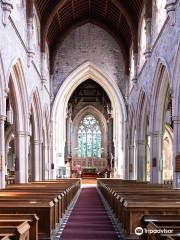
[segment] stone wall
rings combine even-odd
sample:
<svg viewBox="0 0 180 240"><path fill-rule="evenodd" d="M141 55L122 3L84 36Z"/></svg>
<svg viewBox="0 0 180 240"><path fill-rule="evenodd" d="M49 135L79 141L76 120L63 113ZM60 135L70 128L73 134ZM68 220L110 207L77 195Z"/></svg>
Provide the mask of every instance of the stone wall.
<svg viewBox="0 0 180 240"><path fill-rule="evenodd" d="M61 85L68 75L80 65L87 61L89 61L101 68L103 73L104 70L117 84L123 93L125 94L125 66L124 61L121 50L119 46L112 36L101 28L91 23L84 24L85 25L78 27L70 32L63 42L59 46L55 58L53 72L53 94L56 95Z"/></svg>

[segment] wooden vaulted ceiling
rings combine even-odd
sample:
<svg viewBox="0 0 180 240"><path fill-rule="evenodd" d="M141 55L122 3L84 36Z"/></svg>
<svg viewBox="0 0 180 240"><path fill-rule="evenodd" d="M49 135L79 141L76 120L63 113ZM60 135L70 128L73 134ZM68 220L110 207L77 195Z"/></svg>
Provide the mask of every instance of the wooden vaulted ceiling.
<svg viewBox="0 0 180 240"><path fill-rule="evenodd" d="M123 47L126 53L128 54L131 43L133 44L134 51L137 51L137 43L138 21L142 10L143 0L34 0L39 16L41 23L42 45L43 50L47 40L50 50L56 45L57 41L64 36L67 32L69 30L76 25L81 24L84 22L93 22L98 25L104 28L115 36L116 38Z"/></svg>

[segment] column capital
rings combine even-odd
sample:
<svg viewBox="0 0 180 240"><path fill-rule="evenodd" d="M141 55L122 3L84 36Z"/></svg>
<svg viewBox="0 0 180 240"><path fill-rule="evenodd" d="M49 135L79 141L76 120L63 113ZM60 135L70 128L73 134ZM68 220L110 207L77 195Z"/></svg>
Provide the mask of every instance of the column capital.
<svg viewBox="0 0 180 240"><path fill-rule="evenodd" d="M171 22L171 26L174 26L176 22L176 16L175 12L176 8L176 5L178 1L176 0L167 0L167 2L165 8L167 12L168 16L169 15Z"/></svg>
<svg viewBox="0 0 180 240"><path fill-rule="evenodd" d="M6 115L0 115L0 121L2 122L3 120L3 123L6 119Z"/></svg>
<svg viewBox="0 0 180 240"><path fill-rule="evenodd" d="M7 22L13 8L12 1L10 0L1 0L1 6L3 11L2 18L2 22L5 27L7 23Z"/></svg>
<svg viewBox="0 0 180 240"><path fill-rule="evenodd" d="M154 132L150 132L150 136L154 137L158 137L163 135L163 132L161 131L152 131Z"/></svg>
<svg viewBox="0 0 180 240"><path fill-rule="evenodd" d="M137 142L136 143L139 145L145 145L145 141L140 139L139 139L135 141Z"/></svg>
<svg viewBox="0 0 180 240"><path fill-rule="evenodd" d="M180 124L180 116L172 116L172 119L174 123L179 124Z"/></svg>
<svg viewBox="0 0 180 240"><path fill-rule="evenodd" d="M29 136L29 132L27 131L16 131L15 134L17 136L23 136L21 137Z"/></svg>
<svg viewBox="0 0 180 240"><path fill-rule="evenodd" d="M34 140L32 141L34 145L40 145L41 143L41 141L39 140Z"/></svg>

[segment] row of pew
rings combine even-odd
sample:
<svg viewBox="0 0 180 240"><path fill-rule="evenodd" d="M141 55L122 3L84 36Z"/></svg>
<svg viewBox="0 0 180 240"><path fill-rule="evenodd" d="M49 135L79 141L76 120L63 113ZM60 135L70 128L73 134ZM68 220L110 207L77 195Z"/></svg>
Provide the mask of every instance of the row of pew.
<svg viewBox="0 0 180 240"><path fill-rule="evenodd" d="M69 205L80 187L80 179L62 179L60 180L49 180L45 181L33 182L26 184L18 184L8 185L7 188L0 191L0 239L3 240L15 240L13 239L20 240L48 240L53 239L58 229L62 219Z"/></svg>
<svg viewBox="0 0 180 240"><path fill-rule="evenodd" d="M151 184L147 182L141 182L133 180L107 179L98 179L97 184L99 189L104 196L111 208L114 214L121 225L128 239L159 240L175 240L180 239L180 191L177 189L172 189L171 185ZM143 234L139 235L135 234L135 230L140 226L143 230Z"/></svg>

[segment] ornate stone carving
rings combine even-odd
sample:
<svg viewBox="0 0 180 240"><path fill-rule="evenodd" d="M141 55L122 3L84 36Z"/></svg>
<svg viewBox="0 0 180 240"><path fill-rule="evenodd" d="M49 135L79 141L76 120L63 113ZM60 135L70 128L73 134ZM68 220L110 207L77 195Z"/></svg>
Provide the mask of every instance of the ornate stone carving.
<svg viewBox="0 0 180 240"><path fill-rule="evenodd" d="M3 11L2 14L2 22L5 27L7 23L7 22L13 8L13 6L11 2L11 0L1 0L1 6Z"/></svg>
<svg viewBox="0 0 180 240"><path fill-rule="evenodd" d="M165 6L167 13L169 16L171 20L171 26L174 26L176 22L176 16L175 12L177 0L167 0L166 6Z"/></svg>

